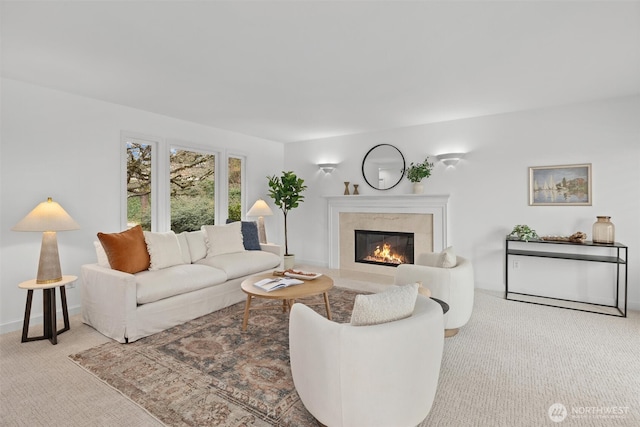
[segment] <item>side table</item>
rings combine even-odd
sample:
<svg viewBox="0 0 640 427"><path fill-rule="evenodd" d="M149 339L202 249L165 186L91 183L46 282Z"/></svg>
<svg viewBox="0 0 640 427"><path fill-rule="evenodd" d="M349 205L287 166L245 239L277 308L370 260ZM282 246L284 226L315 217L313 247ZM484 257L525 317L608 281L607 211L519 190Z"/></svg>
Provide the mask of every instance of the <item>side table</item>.
<svg viewBox="0 0 640 427"><path fill-rule="evenodd" d="M49 339L53 345L57 345L57 335L62 333L70 329L65 287L65 285L73 282L77 280L77 276L65 275L61 280L53 283L41 284L36 283L36 279L26 281L19 284L19 288L28 290L21 342L25 342L45 339ZM43 335L36 337L28 337L33 291L39 289L43 290ZM64 319L64 329L57 330L55 288L60 288L60 291L63 317Z"/></svg>

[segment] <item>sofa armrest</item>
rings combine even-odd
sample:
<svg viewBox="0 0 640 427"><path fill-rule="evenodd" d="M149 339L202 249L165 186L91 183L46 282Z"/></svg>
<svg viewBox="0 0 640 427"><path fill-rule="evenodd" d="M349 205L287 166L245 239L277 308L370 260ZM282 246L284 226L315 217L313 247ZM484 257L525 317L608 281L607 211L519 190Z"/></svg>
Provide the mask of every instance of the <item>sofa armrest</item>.
<svg viewBox="0 0 640 427"><path fill-rule="evenodd" d="M283 247L279 245L271 243L260 243L261 250L272 253L280 257L284 256Z"/></svg>
<svg viewBox="0 0 640 427"><path fill-rule="evenodd" d="M99 266L98 264L88 264L81 267L81 275L82 279L81 292L82 307L81 308L83 321L105 335L120 342L126 342L127 335L136 335L130 328L135 328L136 302L136 284L135 275Z"/></svg>

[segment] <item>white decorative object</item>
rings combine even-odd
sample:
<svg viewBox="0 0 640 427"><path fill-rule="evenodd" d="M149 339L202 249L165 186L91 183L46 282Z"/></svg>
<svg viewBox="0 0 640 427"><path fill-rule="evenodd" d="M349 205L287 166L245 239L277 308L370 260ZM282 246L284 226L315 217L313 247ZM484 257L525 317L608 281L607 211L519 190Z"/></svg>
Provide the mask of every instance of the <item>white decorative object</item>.
<svg viewBox="0 0 640 427"><path fill-rule="evenodd" d="M424 191L424 184L421 182L417 182L413 183L413 193L416 194L422 194Z"/></svg>
<svg viewBox="0 0 640 427"><path fill-rule="evenodd" d="M295 255L284 255L284 259L283 264L285 270L294 268L295 262Z"/></svg>

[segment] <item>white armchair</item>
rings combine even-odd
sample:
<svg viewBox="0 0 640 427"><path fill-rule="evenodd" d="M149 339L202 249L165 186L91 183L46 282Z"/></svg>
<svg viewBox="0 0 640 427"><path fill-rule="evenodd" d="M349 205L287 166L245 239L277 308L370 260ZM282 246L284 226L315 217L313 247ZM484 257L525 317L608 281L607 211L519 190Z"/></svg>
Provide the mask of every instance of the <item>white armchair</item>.
<svg viewBox="0 0 640 427"><path fill-rule="evenodd" d="M421 282L423 286L431 291L432 297L445 301L449 306L449 310L445 316L445 327L447 336L454 336L460 328L468 322L472 314L474 299L474 276L472 264L468 259L457 256L455 267L449 268L437 267L441 254L437 253L423 253L418 255L415 264L402 264L397 267L394 280L395 284L403 284Z"/></svg>
<svg viewBox="0 0 640 427"><path fill-rule="evenodd" d="M308 411L321 423L330 427L389 427L414 427L426 418L431 408L437 387L444 343L442 308L435 302L419 294L412 316L396 321L370 326L356 326L330 321L303 304L294 304L290 316L290 355L292 375L297 392Z"/></svg>

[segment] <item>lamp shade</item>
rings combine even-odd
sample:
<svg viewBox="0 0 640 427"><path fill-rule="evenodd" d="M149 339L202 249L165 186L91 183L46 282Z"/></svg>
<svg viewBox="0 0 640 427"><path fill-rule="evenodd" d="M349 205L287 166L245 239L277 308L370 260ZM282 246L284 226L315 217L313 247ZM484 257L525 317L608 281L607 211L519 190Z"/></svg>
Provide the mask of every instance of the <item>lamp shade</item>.
<svg viewBox="0 0 640 427"><path fill-rule="evenodd" d="M11 229L14 231L29 231L34 232L57 231L75 230L80 228L79 226L60 205L49 197L47 201L41 203L37 206Z"/></svg>
<svg viewBox="0 0 640 427"><path fill-rule="evenodd" d="M252 217L259 216L257 217L264 216L270 216L274 214L266 202L262 199L258 199L250 209L247 213L247 216L254 216Z"/></svg>

